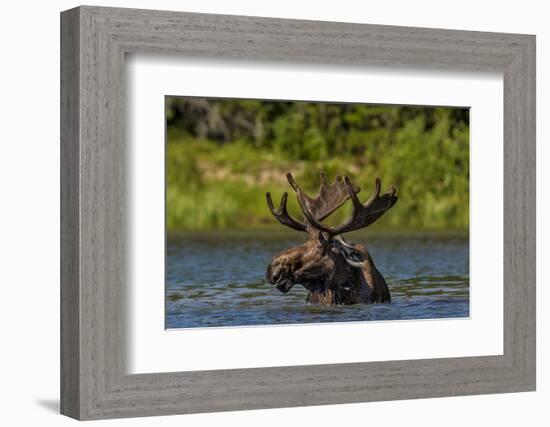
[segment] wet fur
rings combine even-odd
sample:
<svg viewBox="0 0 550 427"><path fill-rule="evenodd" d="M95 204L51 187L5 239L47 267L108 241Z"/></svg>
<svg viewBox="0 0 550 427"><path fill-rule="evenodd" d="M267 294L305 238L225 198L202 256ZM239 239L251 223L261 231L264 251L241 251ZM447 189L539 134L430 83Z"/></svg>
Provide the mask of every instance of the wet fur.
<svg viewBox="0 0 550 427"><path fill-rule="evenodd" d="M266 279L277 286L281 292L287 293L295 284L300 284L309 290L307 301L313 304L329 305L338 304L379 303L391 301L390 291L383 277L377 269L370 255L364 246L356 244L351 246L361 255L364 262L362 268L351 266L342 253L341 244L335 240L327 240L321 235L318 239L310 239L304 244L284 251L276 255L268 267L266 274Z"/></svg>

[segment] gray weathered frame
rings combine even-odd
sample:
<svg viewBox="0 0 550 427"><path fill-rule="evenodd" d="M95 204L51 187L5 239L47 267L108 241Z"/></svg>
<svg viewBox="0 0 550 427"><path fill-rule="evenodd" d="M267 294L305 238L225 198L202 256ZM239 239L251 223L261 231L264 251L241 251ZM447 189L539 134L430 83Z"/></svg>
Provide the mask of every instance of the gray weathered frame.
<svg viewBox="0 0 550 427"><path fill-rule="evenodd" d="M523 35L261 18L82 6L61 13L61 413L80 419L93 419L328 404L475 394L526 391L535 390L535 36ZM189 372L128 375L125 371L125 219L124 54L137 52L334 64L434 67L455 70L490 70L504 73L504 355L494 356Z"/></svg>

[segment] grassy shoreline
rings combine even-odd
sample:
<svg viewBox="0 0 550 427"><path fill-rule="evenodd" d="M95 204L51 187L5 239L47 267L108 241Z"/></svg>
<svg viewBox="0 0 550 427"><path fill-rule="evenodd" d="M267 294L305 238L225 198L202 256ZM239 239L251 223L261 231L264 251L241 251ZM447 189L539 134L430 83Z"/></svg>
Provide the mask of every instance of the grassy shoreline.
<svg viewBox="0 0 550 427"><path fill-rule="evenodd" d="M217 240L221 238L225 239L256 238L266 238L289 239L300 238L307 239L307 234L288 229L277 223L269 227L258 228L222 229L184 230L169 230L166 235L168 242L189 239ZM454 239L469 239L469 229L420 229L370 228L347 234L346 238L353 240L363 241L367 239L390 238L410 238L414 239L421 238Z"/></svg>
<svg viewBox="0 0 550 427"><path fill-rule="evenodd" d="M284 175L291 171L299 183L312 195L317 194L319 183L319 171L323 170L331 183L337 174L346 174L362 188L360 199L364 201L369 197L373 188L375 176L381 178L384 192L393 182L398 188L399 202L371 228L430 229L463 229L468 227L469 198L467 177L456 183L456 173L442 166L436 171L424 174L408 174L405 166L399 167L396 160L373 163L361 156L312 161L291 161L274 154L245 145L236 144L219 146L210 141L201 141L177 138L167 145L167 229L172 230L252 229L269 227L276 223L266 204L265 193L270 192L277 206L284 191L290 193L288 208L290 213L299 219L302 215ZM328 219L329 225L343 222L349 214L350 207L348 202Z"/></svg>

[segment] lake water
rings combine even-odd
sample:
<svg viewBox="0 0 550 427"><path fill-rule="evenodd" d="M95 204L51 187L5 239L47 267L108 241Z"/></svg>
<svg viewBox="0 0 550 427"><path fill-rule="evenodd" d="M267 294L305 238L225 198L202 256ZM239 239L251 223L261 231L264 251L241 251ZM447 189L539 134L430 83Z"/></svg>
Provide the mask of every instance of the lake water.
<svg viewBox="0 0 550 427"><path fill-rule="evenodd" d="M348 236L348 240L352 240L366 245L377 267L385 277L392 295L392 303L348 306L319 306L306 303L307 290L296 284L289 293L283 294L264 280L265 270L273 255L280 251L305 242L305 235L295 232L291 233L262 231L258 232L215 232L187 234L178 237L170 236L167 246L166 285L166 328L179 328L312 323L469 317L469 247L467 235L443 233L416 234L400 233Z"/></svg>

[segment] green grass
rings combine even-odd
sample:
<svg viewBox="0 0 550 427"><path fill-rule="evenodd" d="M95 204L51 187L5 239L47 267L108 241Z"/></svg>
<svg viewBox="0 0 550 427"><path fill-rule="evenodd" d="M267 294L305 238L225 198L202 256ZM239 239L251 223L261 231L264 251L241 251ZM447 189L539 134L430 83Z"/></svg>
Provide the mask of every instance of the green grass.
<svg viewBox="0 0 550 427"><path fill-rule="evenodd" d="M167 160L167 226L169 230L250 229L279 226L267 208L265 192L270 191L277 206L283 192L289 192L289 210L295 217L302 217L285 177L286 172L292 172L299 183L312 195L316 194L319 184L319 171L323 169L331 182L337 174L347 175L362 188L360 197L364 202L372 192L375 176L382 179L383 191L392 183L398 187L399 202L372 227L376 228L466 229L469 222L469 186L467 144L467 131L450 137L438 132L437 126L430 132L419 132L419 124L411 123L398 134L396 142L385 147L383 153L366 152L362 155L313 160L293 160L286 158L282 152L261 148L238 141L223 145L210 141L187 137L172 130L168 133ZM344 221L350 210L349 203L329 217L329 223L338 223ZM381 150L373 145L372 150Z"/></svg>

